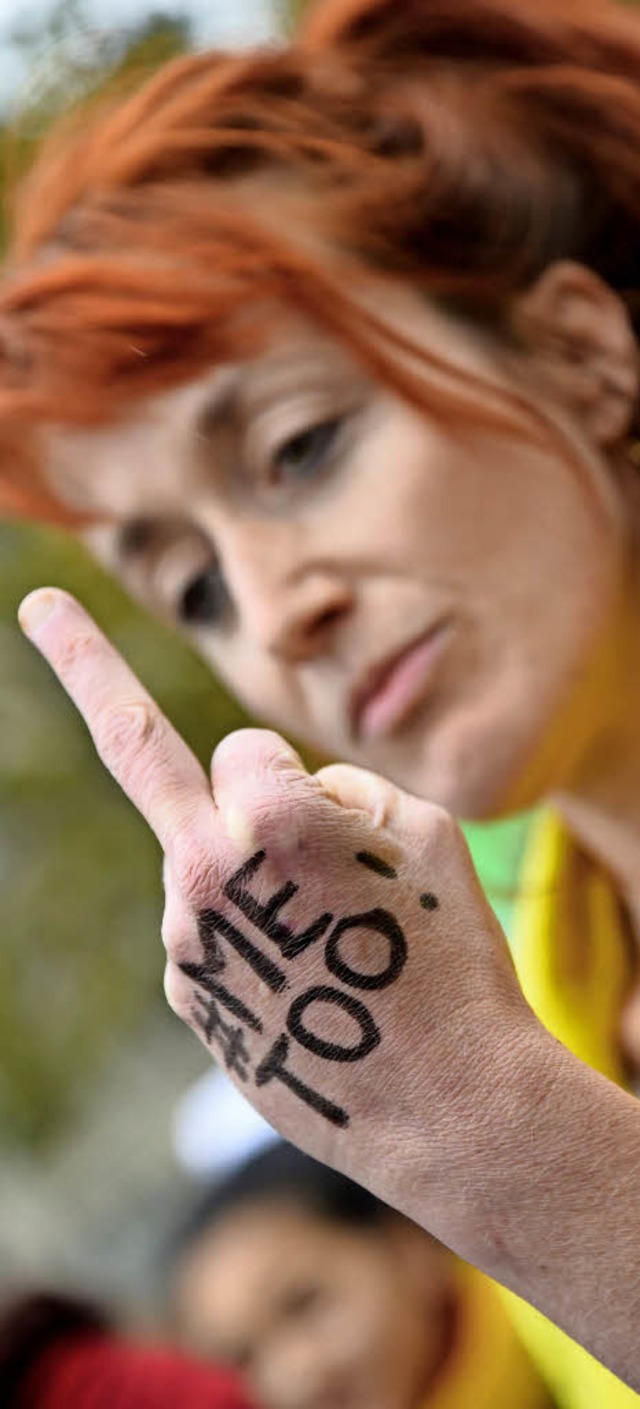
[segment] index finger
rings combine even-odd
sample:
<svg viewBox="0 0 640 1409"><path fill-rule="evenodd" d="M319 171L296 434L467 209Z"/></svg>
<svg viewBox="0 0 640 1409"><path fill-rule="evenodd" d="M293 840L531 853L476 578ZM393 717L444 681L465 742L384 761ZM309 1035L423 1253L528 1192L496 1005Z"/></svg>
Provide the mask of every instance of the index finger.
<svg viewBox="0 0 640 1409"><path fill-rule="evenodd" d="M177 835L210 832L215 810L210 783L199 762L111 643L75 599L61 590L47 588L31 593L22 603L18 615L23 630L49 663L86 722L100 758L151 827L165 852L169 851Z"/></svg>

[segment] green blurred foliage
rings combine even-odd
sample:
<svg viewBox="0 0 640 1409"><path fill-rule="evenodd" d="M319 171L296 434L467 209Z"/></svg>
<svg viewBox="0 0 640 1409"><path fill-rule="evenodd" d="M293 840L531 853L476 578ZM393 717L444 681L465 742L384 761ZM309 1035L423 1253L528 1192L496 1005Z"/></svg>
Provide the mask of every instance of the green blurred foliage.
<svg viewBox="0 0 640 1409"><path fill-rule="evenodd" d="M166 61L187 50L191 43L191 29L186 17L152 9L148 16L132 28L112 31L99 30L91 23L83 0L60 0L45 20L24 25L12 32L12 41L25 62L29 76L27 88L0 126L0 180L3 188L0 203L0 237L10 220L10 193L28 168L41 142L58 118L67 116L76 108L129 88Z"/></svg>
<svg viewBox="0 0 640 1409"><path fill-rule="evenodd" d="M43 132L58 114L67 112L75 103L148 70L156 68L167 60L191 46L191 29L187 17L155 9L133 27L107 31L97 27L92 22L83 0L60 0L45 20L26 24L13 30L12 40L26 61L29 73L29 86L18 118L35 136Z"/></svg>
<svg viewBox="0 0 640 1409"><path fill-rule="evenodd" d="M79 1112L113 1045L131 1036L162 998L162 952L158 941L161 913L160 856L150 832L96 760L85 728L46 667L15 627L15 609L24 593L40 583L56 583L75 593L98 619L205 763L220 736L243 722L241 714L216 685L206 667L171 632L147 619L88 559L78 545L51 531L5 526L0 529L0 933L0 1137L36 1145L51 1139Z"/></svg>

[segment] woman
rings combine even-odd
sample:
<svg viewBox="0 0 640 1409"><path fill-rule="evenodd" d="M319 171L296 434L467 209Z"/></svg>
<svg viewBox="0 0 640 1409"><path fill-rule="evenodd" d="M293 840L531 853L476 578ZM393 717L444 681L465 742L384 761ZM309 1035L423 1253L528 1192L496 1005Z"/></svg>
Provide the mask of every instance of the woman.
<svg viewBox="0 0 640 1409"><path fill-rule="evenodd" d="M640 20L605 0L350 0L322 4L295 48L229 60L205 55L177 63L122 106L59 138L22 193L1 309L4 349L2 405L7 503L73 520L134 592L187 629L230 687L263 718L353 763L310 774L276 734L248 731L222 743L208 779L80 607L51 590L27 600L22 623L80 706L102 756L161 839L165 860L169 1000L281 1133L376 1193L541 1311L638 1392L640 1112L632 1093L640 1052L638 1007L640 694L638 611L638 223L640 219ZM555 810L527 879L523 978L541 1016L527 1005L451 814L483 818L551 799ZM567 1403L635 1403L635 1397L520 1307L529 1337Z"/></svg>

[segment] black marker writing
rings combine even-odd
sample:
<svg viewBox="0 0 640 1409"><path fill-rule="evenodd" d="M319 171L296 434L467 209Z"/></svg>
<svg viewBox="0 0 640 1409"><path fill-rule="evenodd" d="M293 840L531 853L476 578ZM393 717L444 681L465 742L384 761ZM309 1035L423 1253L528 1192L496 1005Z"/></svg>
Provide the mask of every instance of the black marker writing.
<svg viewBox="0 0 640 1409"><path fill-rule="evenodd" d="M298 1078L286 1065L289 1054L290 1042L286 1034L282 1034L276 1041L270 1051L257 1068L255 1074L255 1082L258 1087L264 1086L274 1079L279 1080L285 1085L300 1099L335 1126L345 1128L349 1123L348 1113L342 1108L330 1101Z"/></svg>
<svg viewBox="0 0 640 1409"><path fill-rule="evenodd" d="M323 935L332 923L333 915L328 912L323 913L304 930L297 935L292 928L280 919L280 911L299 892L299 886L289 880L264 903L248 890L248 884L262 867L266 857L265 850L260 850L232 876L225 887L225 894L250 922L278 947L283 957L290 960L296 958Z"/></svg>
<svg viewBox="0 0 640 1409"><path fill-rule="evenodd" d="M309 989L293 1001L287 1019L287 1030L300 1044L315 1055L329 1061L347 1063L360 1061L378 1046L381 1040L381 1034L370 1012L360 1000L331 986L319 985ZM360 1037L356 1046L347 1046L319 1036L313 1032L304 1020L309 1009L316 1004L330 1005L339 1009L355 1020L360 1030Z"/></svg>
<svg viewBox="0 0 640 1409"><path fill-rule="evenodd" d="M262 1032L262 1023L247 1005L220 982L219 976L227 967L221 941L225 940L250 966L259 978L275 993L280 993L288 987L288 981L284 973L236 927L217 911L209 909L200 915L198 921L198 931L204 953L204 961L194 962L183 961L179 966L182 972L206 991L210 999L221 1004L238 1020L256 1032Z"/></svg>
<svg viewBox="0 0 640 1409"><path fill-rule="evenodd" d="M262 1022L242 1001L214 978L206 964L184 961L179 964L180 971L205 990L212 1001L217 1001L229 1011L237 1019L256 1032L262 1032Z"/></svg>
<svg viewBox="0 0 640 1409"><path fill-rule="evenodd" d="M228 1071L237 1074L242 1081L246 1081L248 1076L248 1065L250 1058L246 1047L244 1034L241 1028L225 1021L214 998L206 999L198 993L197 998L200 1008L193 1009L193 1014L208 1044L216 1040L221 1050L224 1063Z"/></svg>
<svg viewBox="0 0 640 1409"><path fill-rule="evenodd" d="M394 916L385 909L377 908L361 914L348 917L339 922L327 942L325 953L327 967L334 976L350 987L363 990L381 990L393 983L399 976L406 962L408 950L403 931ZM388 956L386 966L377 973L364 972L354 968L345 961L340 950L341 940L352 930L366 931L382 936L388 945Z"/></svg>
<svg viewBox="0 0 640 1409"><path fill-rule="evenodd" d="M425 893L420 896L420 904L422 908L428 911L433 911L439 908L439 902L436 896L431 893Z"/></svg>
<svg viewBox="0 0 640 1409"><path fill-rule="evenodd" d="M388 863L376 855L367 851L362 851L356 854L356 861L382 877L393 879L397 879L397 871Z"/></svg>
<svg viewBox="0 0 640 1409"><path fill-rule="evenodd" d="M249 965L260 979L275 993L281 992L288 987L288 981L283 971L226 918L216 910L207 910L200 915L198 921L199 934L210 968L214 959L214 954L221 955L219 937L224 938Z"/></svg>
<svg viewBox="0 0 640 1409"><path fill-rule="evenodd" d="M368 1007L353 991L382 991L397 980L407 962L408 946L400 923L388 909L377 907L339 919L325 941L324 960L328 974L342 986L322 983L309 987L291 1001L283 1031L252 1073L258 1088L276 1079L329 1122L344 1129L349 1123L349 1113L303 1081L296 1071L295 1052L301 1048L330 1063L353 1063L362 1061L382 1043L381 1031ZM263 1020L221 981L232 949L272 993L280 995L292 986L283 968L219 911L210 908L199 916L199 933L204 955L200 963L183 962L178 967L201 989L191 1014L209 1044L215 1043L228 1070L242 1081L250 1079L252 1061L243 1029L262 1034ZM267 858L265 850L259 850L232 875L224 888L224 894L244 918L275 946L283 960L292 960L330 932L335 916L327 910L300 932L284 921L281 914L301 888L289 879L264 900L251 887ZM398 879L393 866L371 852L360 852L355 860L386 879ZM424 909L438 908L437 898L427 892L419 898ZM336 1020L342 1041L334 1037ZM351 1041L349 1023L355 1025Z"/></svg>

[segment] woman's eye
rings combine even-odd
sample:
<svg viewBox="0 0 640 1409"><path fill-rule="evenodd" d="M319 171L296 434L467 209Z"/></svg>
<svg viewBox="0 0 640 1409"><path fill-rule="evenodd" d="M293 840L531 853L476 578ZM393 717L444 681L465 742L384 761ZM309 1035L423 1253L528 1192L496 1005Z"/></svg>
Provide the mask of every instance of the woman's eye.
<svg viewBox="0 0 640 1409"><path fill-rule="evenodd" d="M323 1296L322 1289L317 1285L307 1284L291 1288L283 1300L282 1313L289 1319L298 1319L312 1313L322 1300Z"/></svg>
<svg viewBox="0 0 640 1409"><path fill-rule="evenodd" d="M178 604L179 619L189 625L214 625L219 623L227 610L229 603L228 595L223 578L218 567L213 565L192 578L182 591Z"/></svg>
<svg viewBox="0 0 640 1409"><path fill-rule="evenodd" d="M273 457L273 467L278 478L290 480L311 478L316 473L323 469L327 459L333 450L342 424L341 420L333 418L300 433L286 441Z"/></svg>

